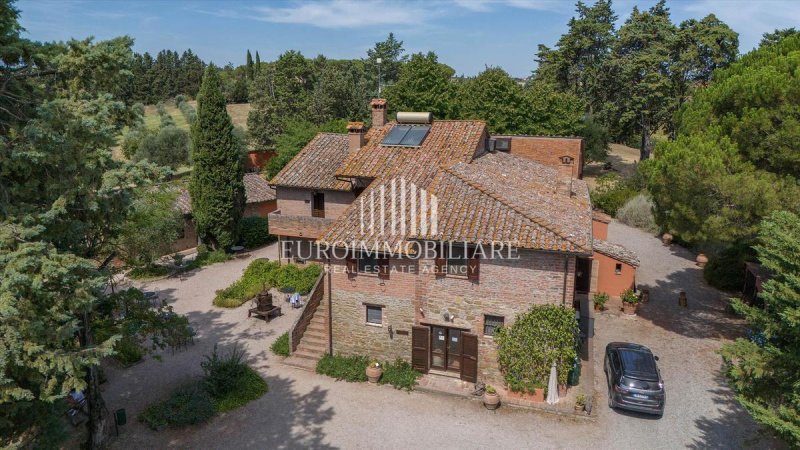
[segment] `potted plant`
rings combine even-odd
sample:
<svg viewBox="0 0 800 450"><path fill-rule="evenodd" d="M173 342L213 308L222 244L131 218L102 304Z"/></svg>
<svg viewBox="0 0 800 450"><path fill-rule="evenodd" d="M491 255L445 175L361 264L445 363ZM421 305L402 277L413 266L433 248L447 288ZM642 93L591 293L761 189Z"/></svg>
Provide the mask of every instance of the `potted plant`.
<svg viewBox="0 0 800 450"><path fill-rule="evenodd" d="M382 374L382 367L380 362L373 360L369 364L366 369L366 373L369 383L377 383L380 378Z"/></svg>
<svg viewBox="0 0 800 450"><path fill-rule="evenodd" d="M494 410L498 408L500 403L500 398L495 388L490 385L486 385L485 390L483 396L483 402L485 407L490 410Z"/></svg>
<svg viewBox="0 0 800 450"><path fill-rule="evenodd" d="M586 396L583 394L578 394L576 397L574 408L576 412L578 412L583 411L586 405Z"/></svg>
<svg viewBox="0 0 800 450"><path fill-rule="evenodd" d="M696 263L698 267L703 268L704 268L707 263L708 263L708 258L704 253L700 253L696 258Z"/></svg>
<svg viewBox="0 0 800 450"><path fill-rule="evenodd" d="M627 289L622 293L621 298L623 305L623 313L630 315L634 315L636 312L637 305L639 302L639 297L634 293L632 289Z"/></svg>
<svg viewBox="0 0 800 450"><path fill-rule="evenodd" d="M594 309L600 311L605 310L605 305L609 299L609 295L604 292L598 292L593 295Z"/></svg>
<svg viewBox="0 0 800 450"><path fill-rule="evenodd" d="M665 246L667 246L671 245L674 236L669 233L664 233L662 236L662 241Z"/></svg>

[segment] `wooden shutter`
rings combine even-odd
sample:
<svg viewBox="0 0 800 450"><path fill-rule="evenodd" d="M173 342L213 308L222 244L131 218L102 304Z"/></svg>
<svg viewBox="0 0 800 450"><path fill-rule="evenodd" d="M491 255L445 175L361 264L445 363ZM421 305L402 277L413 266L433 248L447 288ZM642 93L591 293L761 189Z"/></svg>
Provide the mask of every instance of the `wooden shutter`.
<svg viewBox="0 0 800 450"><path fill-rule="evenodd" d="M430 330L428 327L420 326L412 326L412 368L423 373L427 373L429 369L429 360Z"/></svg>
<svg viewBox="0 0 800 450"><path fill-rule="evenodd" d="M475 282L479 281L480 264L479 255L476 250L472 252L474 252L471 258L468 259L468 266L467 275L468 279Z"/></svg>
<svg viewBox="0 0 800 450"><path fill-rule="evenodd" d="M462 358L460 378L465 381L476 383L477 381L478 357L478 340L477 335L470 333L462 333Z"/></svg>
<svg viewBox="0 0 800 450"><path fill-rule="evenodd" d="M390 279L390 273L389 258L378 258L377 260L378 270L379 268L378 275L379 279L386 280Z"/></svg>
<svg viewBox="0 0 800 450"><path fill-rule="evenodd" d="M439 243L437 248L435 262L436 276L441 277L445 276L447 268L446 263L447 261L445 255L445 248L443 243Z"/></svg>

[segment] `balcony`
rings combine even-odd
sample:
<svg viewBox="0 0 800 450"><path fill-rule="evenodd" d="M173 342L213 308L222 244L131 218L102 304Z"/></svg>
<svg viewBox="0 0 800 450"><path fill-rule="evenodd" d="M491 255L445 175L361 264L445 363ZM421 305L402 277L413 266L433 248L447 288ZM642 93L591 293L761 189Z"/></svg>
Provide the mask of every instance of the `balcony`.
<svg viewBox="0 0 800 450"><path fill-rule="evenodd" d="M334 223L334 219L307 216L289 215L283 215L280 210L276 210L268 215L268 219L269 233L275 235L307 238L312 239L317 239Z"/></svg>

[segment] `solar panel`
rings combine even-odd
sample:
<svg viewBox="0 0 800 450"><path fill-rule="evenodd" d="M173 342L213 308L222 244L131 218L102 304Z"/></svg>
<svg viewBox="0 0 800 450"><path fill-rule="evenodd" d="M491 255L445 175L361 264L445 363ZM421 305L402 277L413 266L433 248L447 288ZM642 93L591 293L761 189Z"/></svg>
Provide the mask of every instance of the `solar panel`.
<svg viewBox="0 0 800 450"><path fill-rule="evenodd" d="M430 125L422 126L396 125L382 141L382 145L393 146L420 146L430 130Z"/></svg>
<svg viewBox="0 0 800 450"><path fill-rule="evenodd" d="M399 145L406 146L420 146L422 142L430 130L430 126L417 126L411 128L406 134L401 141Z"/></svg>
<svg viewBox="0 0 800 450"><path fill-rule="evenodd" d="M395 126L383 140L382 143L384 145L399 145L402 140L411 127L407 126Z"/></svg>

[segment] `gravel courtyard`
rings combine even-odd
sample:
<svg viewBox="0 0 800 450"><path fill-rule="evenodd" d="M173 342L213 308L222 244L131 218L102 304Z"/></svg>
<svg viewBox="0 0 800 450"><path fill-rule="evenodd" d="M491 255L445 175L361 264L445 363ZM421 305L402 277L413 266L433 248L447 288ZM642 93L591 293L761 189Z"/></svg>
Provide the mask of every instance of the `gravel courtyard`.
<svg viewBox="0 0 800 450"><path fill-rule="evenodd" d="M743 323L726 315L719 293L703 284L701 271L693 265L693 255L678 247L664 248L656 238L617 223L611 223L609 241L622 243L638 253L642 262L638 275L638 285L651 289L651 303L641 306L638 317L625 317L612 310L598 315L596 322L596 422L587 422L528 411L502 408L495 412L486 411L477 401L417 392L407 393L384 386L345 383L283 365L269 350L269 345L289 327L299 312L284 308L284 316L268 323L247 317L246 307L226 311L210 304L215 292L236 280L253 257L276 257L275 245L254 252L251 258L213 265L185 275L184 279L172 278L141 284L145 289L159 291L180 313L187 314L199 334L188 350L164 353L163 362L151 359L127 369L110 368L105 394L109 409L126 408L130 419L112 445L116 448L154 449L159 448L395 448L421 446L436 448L683 448L771 448L777 444L762 435L747 414L735 403L720 373L720 358L715 352L723 341L741 333ZM252 365L260 371L270 385L267 395L236 411L221 415L204 425L180 430L152 431L135 419L144 406L162 398L180 382L201 375L200 362L217 342L222 349L237 343L247 351ZM646 344L658 355L668 394L666 413L661 420L607 409L601 358L605 344L618 339ZM677 309L677 292L683 288L689 297L689 309Z"/></svg>

